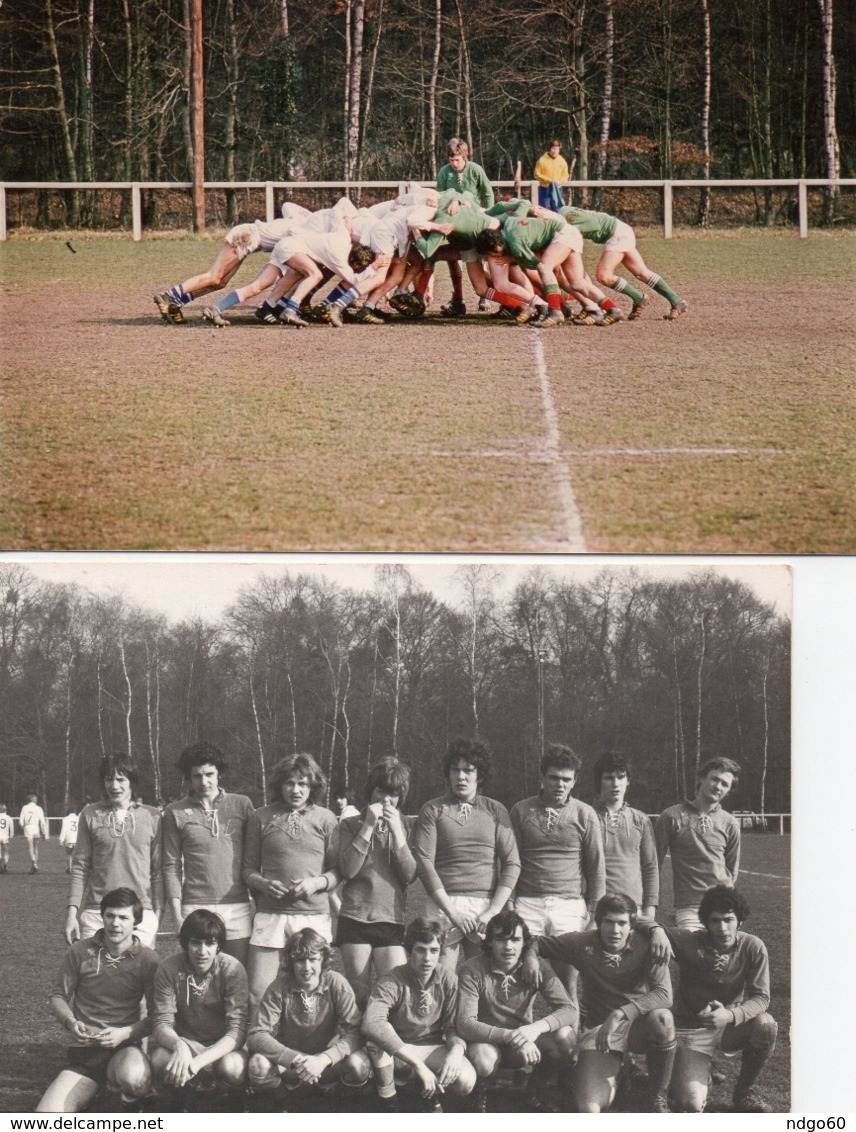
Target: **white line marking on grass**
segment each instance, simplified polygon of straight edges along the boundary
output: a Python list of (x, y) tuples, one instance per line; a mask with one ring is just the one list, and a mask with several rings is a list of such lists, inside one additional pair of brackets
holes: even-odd
[(534, 349), (536, 372), (538, 378), (547, 433), (544, 445), (544, 455), (553, 472), (559, 499), (562, 526), (566, 548), (569, 552), (585, 553), (586, 546), (583, 534), (581, 517), (577, 504), (569, 468), (561, 458), (559, 424), (545, 361), (542, 340), (537, 331), (529, 335)]
[(642, 449), (634, 448), (569, 450), (568, 455), (576, 457), (624, 456), (645, 457), (667, 455), (712, 456), (750, 455), (769, 454), (782, 454), (780, 449), (717, 448), (705, 448), (673, 447), (671, 448), (662, 448)]

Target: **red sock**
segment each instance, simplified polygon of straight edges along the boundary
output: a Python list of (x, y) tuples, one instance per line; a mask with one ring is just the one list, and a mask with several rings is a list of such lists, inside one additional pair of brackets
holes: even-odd
[(414, 289), (416, 293), (424, 296), (430, 281), (433, 275), (433, 268), (429, 268), (424, 270), (423, 270), (416, 283)]
[(616, 304), (611, 300), (605, 298), (599, 302), (600, 307), (604, 310), (611, 310), (616, 308)]
[(527, 304), (515, 296), (494, 290), (493, 288), (488, 288), (484, 298), (495, 301), (506, 307), (513, 309), (524, 308)]
[(549, 291), (546, 295), (547, 304), (550, 310), (561, 311), (561, 296), (558, 291)]

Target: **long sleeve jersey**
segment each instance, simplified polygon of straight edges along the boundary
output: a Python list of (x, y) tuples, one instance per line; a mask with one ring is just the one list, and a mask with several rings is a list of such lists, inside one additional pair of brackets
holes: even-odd
[(388, 828), (375, 825), (370, 842), (360, 835), (364, 821), (363, 815), (342, 819), (337, 827), (335, 856), (344, 881), (341, 890), (341, 915), (361, 922), (404, 924), (406, 890), (416, 876), (416, 862), (409, 844), (416, 818), (401, 815), (407, 839), (400, 849), (394, 849)]
[(546, 151), (538, 160), (534, 169), (534, 176), (540, 186), (545, 188), (554, 181), (561, 185), (569, 178), (569, 169), (565, 158), (560, 155), (553, 157)]
[(107, 801), (86, 804), (79, 817), (78, 834), (71, 866), (71, 882), (67, 905), (85, 909), (98, 908), (104, 895), (113, 889), (125, 886), (137, 893), (145, 909), (163, 906), (161, 815), (157, 808), (132, 802), (122, 819)]
[(298, 1054), (326, 1054), (335, 1065), (361, 1046), (360, 1015), (351, 986), (341, 974), (327, 969), (322, 972), (317, 991), (310, 993), (301, 991), (290, 972), (284, 972), (267, 988), (260, 1005), (257, 1020), (250, 1028), (247, 1039), (247, 1050), (260, 1053), (287, 1068)]
[(650, 953), (650, 943), (645, 933), (635, 930), (631, 932), (623, 952), (611, 954), (604, 950), (597, 929), (568, 933), (553, 937), (538, 937), (534, 945), (539, 957), (573, 965), (581, 974), (587, 1027), (601, 1025), (613, 1010), (622, 1009), (630, 1021), (657, 1008), (669, 1008), (672, 1003), (672, 989), (668, 966), (653, 964)]
[(535, 996), (540, 994), (551, 1011), (541, 1020), (547, 1022), (551, 1032), (576, 1022), (576, 1010), (560, 980), (545, 961), (540, 961), (542, 984), (538, 991), (525, 987), (520, 976), (520, 964), (510, 973), (494, 970), (490, 956), (481, 955), (464, 963), (460, 969), (458, 1006), (456, 1028), (458, 1034), (468, 1042), (489, 1042), (495, 1044), (507, 1044), (514, 1030), (533, 1021)]
[(494, 192), (484, 168), (474, 162), (468, 160), (459, 174), (448, 164), (442, 167), (439, 172), (437, 182), (437, 189), (441, 192), (452, 189), (460, 193), (469, 192), (482, 208), (489, 208), (494, 202)]
[(189, 795), (167, 807), (163, 817), (163, 870), (166, 898), (181, 899), (184, 904), (211, 906), (222, 903), (242, 903), (248, 900), (247, 887), (241, 876), (246, 824), (253, 809), (250, 799), (244, 795), (227, 793), (221, 790), (215, 799), (211, 810), (206, 811), (199, 800)]
[(35, 803), (26, 803), (21, 809), (18, 820), (22, 831), (25, 836), (46, 838), (48, 834), (48, 824), (42, 807)]
[[(131, 947), (116, 958), (111, 956), (104, 939), (103, 931), (98, 931), (93, 937), (75, 942), (66, 952), (51, 997), (61, 999), (71, 1008), (75, 1018), (92, 1030), (99, 1030), (106, 1026), (113, 1027), (135, 1026), (141, 1019), (141, 1004), (145, 999), (149, 1023), (146, 1032), (151, 1030), (154, 983), (159, 961), (158, 953), (143, 945), (135, 935)], [(85, 1047), (94, 1043), (74, 1039), (70, 1044)]]
[(736, 819), (718, 804), (708, 813), (702, 814), (691, 800), (668, 808), (656, 819), (654, 830), (658, 859), (661, 869), (667, 853), (671, 852), (675, 908), (699, 907), (702, 895), (709, 887), (719, 884), (735, 887), (738, 877), (740, 850), (740, 826)]
[(612, 813), (596, 801), (594, 808), (600, 823), (604, 852), (606, 876), (606, 891), (630, 895), (640, 908), (657, 906), (659, 898), (659, 868), (652, 824), (647, 814), (626, 805)]
[(8, 843), (14, 836), (14, 819), (9, 813), (0, 813), (0, 843)]
[(157, 969), (154, 984), (154, 1030), (160, 1025), (171, 1027), (181, 1037), (187, 1037), (208, 1046), (227, 1036), (234, 1038), (238, 1049), (246, 1037), (248, 1017), (248, 982), (245, 968), (236, 958), (218, 951), (211, 969), (204, 978), (197, 977), (188, 958), (183, 951), (166, 958)]
[(675, 1021), (680, 1027), (697, 1028), (703, 1024), (698, 1016), (712, 1000), (718, 1001), (733, 1012), (735, 1024), (739, 1025), (767, 1011), (770, 1001), (770, 982), (769, 959), (765, 945), (759, 938), (745, 932), (738, 932), (735, 945), (730, 952), (720, 952), (715, 949), (707, 932), (672, 928), (661, 925), (667, 933), (673, 948), (678, 968), (678, 985), (675, 997)]
[(472, 804), (459, 802), (454, 796), (449, 794), (426, 803), (419, 812), (413, 837), (413, 847), (420, 878), (430, 896), (442, 888), (448, 893), (490, 897), (498, 886), (506, 886), (513, 889), (520, 873), (520, 859), (508, 812), (498, 801), (478, 795)]
[(263, 879), (276, 879), (288, 886), (296, 879), (320, 876), (336, 866), (334, 838), (337, 822), (332, 812), (323, 807), (311, 804), (301, 811), (290, 811), (282, 802), (257, 809), (247, 821), (242, 875), (245, 883), (254, 891), (258, 910), (262, 912), (291, 912), (305, 915), (329, 913), (328, 893), (322, 891), (311, 896), (298, 898), (272, 898), (262, 886)]
[(73, 812), (65, 816), (62, 821), (59, 838), (60, 844), (65, 848), (73, 847), (76, 843), (79, 818), (77, 814)]
[(614, 235), (617, 225), (618, 219), (611, 215), (591, 210), (577, 208), (572, 206), (566, 206), (559, 209), (559, 214), (570, 224), (577, 228), (584, 237), (594, 243), (603, 244)]
[(441, 965), (435, 969), (427, 983), (423, 986), (407, 963), (395, 968), (380, 979), (372, 991), (363, 1020), (363, 1034), (392, 1056), (405, 1044), (437, 1045), (457, 1038), (455, 1025), (458, 996), (458, 979), (454, 973)]
[(605, 871), (603, 846), (599, 821), (592, 807), (571, 797), (561, 809), (546, 806), (539, 795), (516, 803), (511, 812), (511, 820), (519, 848), (522, 866), (516, 894), (527, 897), (551, 895), (566, 898), (585, 898), (592, 907), (605, 892)]

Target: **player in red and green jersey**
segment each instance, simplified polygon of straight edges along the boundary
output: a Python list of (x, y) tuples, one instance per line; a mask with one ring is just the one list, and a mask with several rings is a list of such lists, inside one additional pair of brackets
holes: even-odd
[(628, 224), (611, 215), (567, 205), (559, 210), (560, 214), (587, 239), (604, 247), (595, 274), (597, 282), (617, 292), (626, 294), (634, 302), (630, 318), (635, 319), (640, 316), (645, 300), (644, 295), (615, 272), (621, 263), (637, 278), (669, 302), (671, 311), (664, 317), (675, 320), (688, 311), (688, 304), (671, 288), (669, 284), (647, 266), (637, 248), (635, 233)]

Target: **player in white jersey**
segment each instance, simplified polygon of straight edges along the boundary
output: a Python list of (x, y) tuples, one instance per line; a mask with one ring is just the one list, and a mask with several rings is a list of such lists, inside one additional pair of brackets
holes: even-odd
[(27, 802), (22, 808), (18, 819), (23, 833), (27, 841), (31, 864), (31, 873), (38, 873), (39, 839), (49, 837), (48, 824), (43, 809), (37, 804), (37, 796), (34, 792), (27, 795)]
[(177, 324), (185, 322), (181, 308), (195, 299), (222, 288), (233, 278), (244, 259), (250, 254), (257, 251), (270, 252), (278, 240), (295, 226), (295, 217), (285, 217), (268, 222), (260, 220), (235, 226), (226, 233), (223, 244), (212, 266), (205, 272), (173, 286), (154, 296), (154, 301), (165, 321)]
[(70, 873), (71, 869), (71, 861), (76, 843), (77, 839), (78, 821), (78, 812), (72, 807), (68, 814), (63, 818), (59, 837), (60, 845), (65, 849), (67, 856), (67, 862), (66, 873)]
[(4, 803), (0, 803), (0, 875), (8, 873), (8, 849), (9, 843), (14, 836), (14, 819), (7, 812), (7, 808)]

